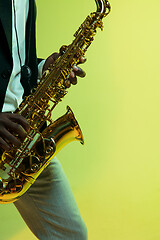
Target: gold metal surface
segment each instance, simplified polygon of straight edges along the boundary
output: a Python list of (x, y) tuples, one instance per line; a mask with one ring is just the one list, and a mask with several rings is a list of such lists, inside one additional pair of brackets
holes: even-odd
[[(19, 148), (12, 147), (10, 151), (5, 151), (2, 156), (0, 162), (0, 203), (8, 203), (13, 202), (20, 198), (34, 182), (39, 175), (50, 162), (53, 157), (68, 143), (77, 140), (84, 144), (82, 133), (73, 113), (69, 107), (67, 107), (67, 113), (63, 116), (53, 122), (51, 118), (51, 114), (55, 107), (67, 93), (67, 86), (66, 82), (73, 67), (79, 63), (80, 59), (85, 53), (92, 42), (96, 33), (97, 28), (103, 29), (103, 24), (102, 20), (110, 11), (110, 5), (108, 1), (104, 0), (96, 0), (97, 7), (97, 11), (90, 14), (81, 25), (74, 35), (74, 41), (68, 46), (64, 46), (65, 51), (48, 69), (43, 75), (39, 84), (34, 93), (24, 99), (24, 100), (16, 111), (16, 113), (25, 117), (28, 121), (30, 125), (30, 132)], [(44, 124), (45, 122), (49, 122), (49, 126), (41, 133), (40, 129)]]

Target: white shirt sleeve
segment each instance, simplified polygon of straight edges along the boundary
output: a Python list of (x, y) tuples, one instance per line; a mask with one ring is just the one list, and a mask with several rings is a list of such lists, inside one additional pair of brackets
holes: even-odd
[(44, 64), (46, 60), (42, 60), (38, 65), (38, 78), (37, 82), (39, 82), (39, 81), (42, 77), (42, 72)]

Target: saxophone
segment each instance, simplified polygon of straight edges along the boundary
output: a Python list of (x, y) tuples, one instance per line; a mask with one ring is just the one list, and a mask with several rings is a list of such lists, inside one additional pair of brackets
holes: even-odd
[[(23, 101), (15, 112), (16, 113), (21, 115), (26, 118), (30, 126), (30, 130), (27, 136), (19, 148), (12, 146), (10, 150), (3, 152), (0, 162), (0, 203), (10, 203), (19, 199), (29, 188), (40, 174), (46, 167), (54, 156), (67, 144), (75, 140), (80, 141), (81, 144), (84, 144), (83, 135), (76, 119), (70, 107), (67, 105), (67, 112), (55, 121), (52, 121), (51, 114), (56, 105), (58, 104), (67, 93), (66, 81), (73, 67), (79, 63), (80, 59), (85, 53), (92, 42), (96, 33), (97, 28), (103, 29), (103, 24), (102, 19), (107, 16), (111, 8), (109, 2), (106, 0), (95, 0), (97, 7), (97, 11), (90, 14), (81, 25), (74, 35), (74, 41), (68, 46), (63, 46), (61, 50), (63, 53), (44, 73), (41, 80), (36, 89), (27, 97)], [(46, 121), (48, 125), (41, 133), (41, 129)]]

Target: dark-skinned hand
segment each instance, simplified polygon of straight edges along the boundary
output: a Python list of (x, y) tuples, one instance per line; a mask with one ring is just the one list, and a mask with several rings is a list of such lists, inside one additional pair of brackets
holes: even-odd
[[(81, 77), (81, 78), (85, 77), (86, 73), (78, 66), (74, 66), (67, 81), (66, 82), (66, 87), (70, 87), (71, 84), (76, 85), (77, 83), (77, 77)], [(61, 56), (61, 53), (54, 53), (47, 58), (43, 67), (43, 72), (44, 72), (48, 69), (51, 64), (53, 64), (56, 59), (60, 56)], [(87, 60), (83, 57), (81, 57), (80, 60), (79, 64), (81, 64), (85, 62)]]
[(5, 150), (9, 150), (11, 145), (16, 145), (14, 146), (18, 147), (22, 144), (21, 143), (25, 138), (29, 129), (29, 125), (26, 120), (25, 118), (20, 115), (12, 113), (0, 113), (0, 149)]

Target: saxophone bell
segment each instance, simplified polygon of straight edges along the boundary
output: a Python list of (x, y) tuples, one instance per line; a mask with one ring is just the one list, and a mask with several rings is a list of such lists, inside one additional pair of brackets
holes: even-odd
[(66, 114), (57, 119), (57, 120), (48, 126), (42, 133), (43, 137), (46, 139), (54, 139), (55, 146), (56, 146), (54, 155), (58, 153), (64, 146), (73, 141), (78, 141), (82, 144), (84, 144), (84, 139), (79, 125), (73, 113), (73, 112), (69, 106), (67, 106), (67, 110)]
[(73, 141), (78, 141), (82, 144), (84, 144), (84, 141), (82, 133), (78, 123), (70, 107), (67, 105), (67, 112), (62, 116), (48, 126), (42, 133), (41, 139), (35, 144), (34, 149), (34, 154), (24, 158), (21, 164), (18, 169), (19, 170), (18, 175), (15, 172), (15, 177), (11, 178), (8, 174), (9, 170), (9, 165), (5, 164), (6, 169), (0, 170), (2, 178), (0, 178), (0, 203), (4, 204), (9, 203), (16, 201), (19, 197), (23, 195), (44, 169), (49, 164), (51, 160), (64, 146)]

